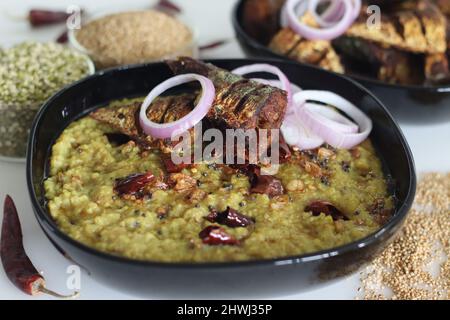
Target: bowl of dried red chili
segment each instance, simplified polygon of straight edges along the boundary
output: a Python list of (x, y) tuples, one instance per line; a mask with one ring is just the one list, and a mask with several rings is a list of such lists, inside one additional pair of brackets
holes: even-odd
[[(45, 193), (44, 182), (48, 176), (51, 149), (56, 139), (69, 124), (110, 101), (143, 95), (164, 79), (170, 76), (170, 71), (164, 63), (159, 63), (122, 67), (101, 72), (60, 91), (45, 104), (34, 121), (30, 137), (27, 160), (27, 179), (30, 196), (37, 220), (53, 245), (89, 270), (93, 277), (113, 287), (142, 296), (149, 295), (174, 298), (188, 297), (232, 297), (241, 296), (262, 297), (291, 294), (323, 285), (355, 271), (386, 246), (388, 242), (400, 228), (411, 206), (415, 191), (416, 179), (413, 159), (407, 143), (397, 124), (381, 102), (363, 87), (346, 77), (290, 62), (268, 61), (281, 69), (292, 81), (301, 83), (304, 89), (319, 89), (326, 85), (328, 89), (343, 95), (368, 115), (373, 120), (372, 142), (383, 163), (384, 171), (392, 177), (391, 191), (396, 199), (392, 218), (379, 230), (365, 238), (335, 248), (300, 255), (269, 259), (261, 259), (237, 262), (218, 262), (174, 263), (136, 260), (100, 251), (75, 240), (62, 231), (50, 214)], [(241, 59), (237, 60), (213, 60), (214, 65), (229, 70), (248, 64), (266, 62), (258, 60)]]

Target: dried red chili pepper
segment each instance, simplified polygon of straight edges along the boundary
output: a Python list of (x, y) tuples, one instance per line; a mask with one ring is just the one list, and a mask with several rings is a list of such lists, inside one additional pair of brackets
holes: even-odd
[(0, 255), (5, 272), (11, 282), (18, 288), (25, 293), (33, 296), (40, 293), (44, 293), (61, 298), (73, 298), (78, 296), (78, 292), (68, 296), (61, 295), (49, 290), (45, 286), (45, 280), (32, 263), (26, 253), (23, 246), (23, 239), (21, 227), (16, 207), (10, 196), (6, 196), (4, 204), (4, 212), (1, 236)]
[(182, 171), (184, 169), (189, 167), (191, 165), (189, 164), (182, 163), (180, 164), (175, 164), (172, 160), (170, 155), (164, 155), (162, 158), (162, 160), (167, 172), (170, 173), (178, 173)]
[(225, 225), (232, 228), (239, 227), (245, 227), (254, 224), (254, 219), (246, 216), (240, 213), (236, 210), (229, 207), (223, 212), (212, 211), (206, 218), (208, 221)]
[(332, 204), (329, 202), (321, 200), (316, 200), (318, 201), (314, 201), (307, 206), (306, 205), (305, 211), (308, 212), (312, 212), (313, 215), (316, 216), (320, 215), (322, 213), (331, 216), (335, 221), (341, 219), (346, 220), (350, 220), (343, 213)]
[(155, 6), (154, 8), (158, 10), (159, 9), (169, 14), (178, 14), (182, 12), (181, 8), (179, 6), (168, 0), (160, 0)]
[(58, 36), (56, 40), (57, 43), (64, 44), (68, 42), (68, 33), (66, 29), (65, 31)]
[(199, 49), (200, 51), (212, 49), (219, 47), (223, 45), (224, 45), (230, 41), (228, 40), (219, 40), (200, 46)]
[(28, 19), (30, 23), (33, 27), (37, 27), (55, 24), (62, 23), (66, 21), (71, 15), (63, 11), (56, 11), (37, 9), (33, 9), (29, 11)]
[(224, 229), (222, 227), (218, 226), (209, 226), (205, 228), (199, 233), (199, 236), (202, 240), (204, 244), (211, 245), (238, 245), (239, 241), (230, 235), (226, 233)]
[(266, 175), (261, 175), (255, 179), (250, 190), (251, 193), (267, 194), (271, 198), (276, 196), (281, 195), (284, 193), (284, 189), (280, 180), (272, 176)]
[(134, 196), (137, 198), (141, 198), (144, 196), (143, 192), (146, 185), (155, 180), (155, 176), (150, 172), (142, 174), (133, 174), (126, 177), (117, 179), (114, 187), (114, 191), (120, 196)]

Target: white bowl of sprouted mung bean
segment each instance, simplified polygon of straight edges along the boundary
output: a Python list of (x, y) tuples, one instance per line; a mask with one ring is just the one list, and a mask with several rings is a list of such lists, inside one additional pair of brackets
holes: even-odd
[(77, 30), (69, 30), (68, 37), (72, 47), (82, 53), (89, 55), (94, 62), (97, 69), (101, 69), (125, 65), (154, 62), (181, 56), (189, 56), (197, 59), (198, 53), (198, 48), (195, 29), (189, 27), (181, 17), (176, 18), (164, 13), (154, 10), (136, 10), (94, 15)]
[(54, 43), (25, 42), (3, 50), (0, 54), (0, 160), (24, 161), (29, 131), (35, 115), (43, 103), (62, 88), (88, 75), (95, 73), (95, 67), (89, 57), (64, 46)]

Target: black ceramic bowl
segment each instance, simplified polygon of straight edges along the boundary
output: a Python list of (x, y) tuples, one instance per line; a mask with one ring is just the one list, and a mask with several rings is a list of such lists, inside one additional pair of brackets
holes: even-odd
[[(351, 78), (362, 84), (373, 93), (384, 103), (397, 119), (403, 122), (425, 124), (429, 123), (450, 122), (450, 85), (442, 86), (397, 85), (391, 84), (367, 77), (352, 74)], [(278, 59), (285, 61), (292, 61), (285, 56), (275, 53), (266, 46), (250, 36), (244, 29), (242, 23), (243, 5), (246, 0), (239, 0), (235, 6), (232, 15), (232, 21), (237, 39), (245, 53), (250, 57), (254, 57)], [(300, 64), (304, 63), (296, 62)]]
[[(399, 128), (383, 105), (370, 93), (360, 85), (344, 77), (310, 67), (293, 63), (268, 61), (283, 70), (288, 77), (306, 89), (326, 89), (334, 91), (348, 99), (369, 115), (374, 124), (371, 138), (384, 164), (386, 173), (392, 175), (394, 192), (398, 200), (393, 218), (380, 230), (368, 237), (341, 247), (305, 255), (258, 261), (231, 263), (203, 263), (197, 264), (146, 262), (127, 259), (100, 252), (75, 241), (60, 231), (48, 212), (43, 186), (52, 144), (66, 126), (74, 120), (111, 100), (146, 94), (156, 85), (172, 75), (164, 63), (125, 67), (100, 72), (64, 89), (47, 101), (35, 119), (30, 137), (27, 159), (27, 179), (30, 196), (37, 220), (45, 233), (55, 246), (90, 271), (93, 277), (110, 285), (139, 295), (154, 294), (161, 298), (194, 297), (264, 297), (298, 292), (322, 284), (354, 271), (385, 246), (401, 226), (411, 206), (415, 192), (416, 178), (412, 156), (407, 143)], [(229, 70), (256, 61), (255, 60), (216, 60), (210, 62)]]

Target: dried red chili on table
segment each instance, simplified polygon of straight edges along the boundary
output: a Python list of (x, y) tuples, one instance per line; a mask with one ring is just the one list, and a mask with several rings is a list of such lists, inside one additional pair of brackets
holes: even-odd
[(37, 9), (30, 10), (28, 15), (28, 19), (30, 23), (33, 27), (37, 27), (55, 24), (62, 23), (66, 21), (71, 15), (63, 11), (56, 11)]
[(78, 292), (68, 296), (64, 296), (48, 290), (45, 286), (45, 280), (32, 263), (26, 253), (23, 246), (23, 239), (21, 227), (16, 207), (10, 196), (6, 196), (4, 204), (4, 212), (1, 236), (0, 254), (3, 266), (7, 276), (12, 283), (23, 292), (30, 295), (36, 295), (40, 293), (44, 293), (61, 298), (73, 298), (78, 296)]
[(173, 15), (181, 13), (182, 11), (180, 7), (172, 2), (168, 0), (160, 0), (154, 7), (154, 9), (162, 11), (168, 14)]
[(204, 244), (211, 245), (238, 245), (239, 241), (230, 235), (226, 233), (226, 232), (222, 227), (218, 226), (209, 226), (205, 228), (199, 233), (199, 236), (202, 240)]
[(206, 218), (208, 221), (218, 223), (232, 228), (239, 227), (245, 227), (254, 224), (255, 220), (240, 213), (236, 210), (229, 207), (227, 209), (222, 212), (212, 211)]
[(68, 33), (66, 29), (64, 32), (63, 32), (57, 37), (56, 42), (62, 44), (64, 44), (68, 42)]
[(230, 41), (228, 40), (220, 40), (209, 43), (205, 44), (206, 45), (201, 45), (199, 48), (200, 51), (212, 49), (217, 48), (223, 45), (224, 45)]

